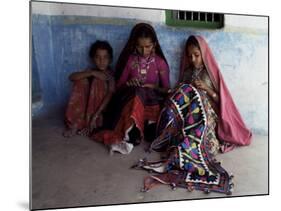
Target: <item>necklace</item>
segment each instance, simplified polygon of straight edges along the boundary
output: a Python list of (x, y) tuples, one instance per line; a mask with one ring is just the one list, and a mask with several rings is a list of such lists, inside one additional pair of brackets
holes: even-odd
[(201, 78), (199, 76), (202, 71), (204, 68), (202, 67), (199, 69), (195, 69), (191, 72), (193, 72), (192, 75), (192, 81), (198, 80)]
[(144, 68), (141, 62), (140, 56), (138, 54), (138, 74), (142, 83), (144, 83), (146, 80), (147, 73), (149, 68), (149, 64), (152, 62), (151, 55), (149, 55), (147, 59), (145, 57), (144, 59), (145, 61)]

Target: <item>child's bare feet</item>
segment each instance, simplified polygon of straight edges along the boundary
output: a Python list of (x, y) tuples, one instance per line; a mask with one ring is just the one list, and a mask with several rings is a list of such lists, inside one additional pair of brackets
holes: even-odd
[(75, 128), (69, 128), (65, 129), (65, 131), (63, 132), (63, 136), (67, 138), (69, 138), (75, 136), (77, 133), (77, 129)]

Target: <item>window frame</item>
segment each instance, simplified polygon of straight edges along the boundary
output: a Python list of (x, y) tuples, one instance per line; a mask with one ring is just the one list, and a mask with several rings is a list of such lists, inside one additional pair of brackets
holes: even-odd
[[(185, 20), (177, 19), (173, 18), (173, 13), (174, 11), (183, 12), (197, 12), (195, 11), (190, 11), (172, 10), (165, 10), (166, 24), (166, 25), (170, 26), (179, 27), (192, 27), (197, 28), (216, 29), (220, 29), (224, 27), (224, 14), (220, 13), (203, 12), (201, 13), (206, 13), (217, 14), (221, 15), (220, 21), (218, 22), (214, 22), (195, 20)], [(199, 13), (198, 11), (197, 13)]]

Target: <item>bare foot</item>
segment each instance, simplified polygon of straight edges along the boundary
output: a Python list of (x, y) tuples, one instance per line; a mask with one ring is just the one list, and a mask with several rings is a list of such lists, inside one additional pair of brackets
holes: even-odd
[(77, 129), (73, 128), (69, 128), (65, 129), (65, 131), (63, 132), (63, 136), (67, 138), (69, 138), (75, 136), (77, 133)]

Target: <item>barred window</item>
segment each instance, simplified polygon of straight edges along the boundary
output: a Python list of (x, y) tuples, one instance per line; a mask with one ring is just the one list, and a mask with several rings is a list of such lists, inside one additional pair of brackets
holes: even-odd
[(170, 10), (166, 10), (166, 24), (172, 26), (181, 26), (190, 27), (211, 28), (215, 29), (219, 28), (222, 28), (224, 25), (224, 14), (218, 13), (203, 12), (185, 11)]

